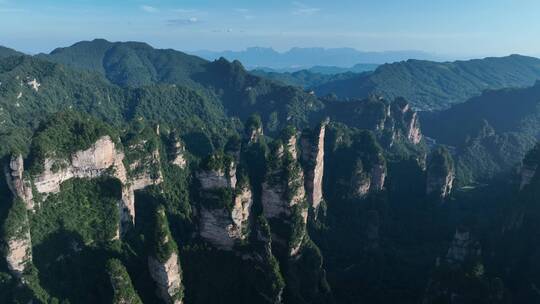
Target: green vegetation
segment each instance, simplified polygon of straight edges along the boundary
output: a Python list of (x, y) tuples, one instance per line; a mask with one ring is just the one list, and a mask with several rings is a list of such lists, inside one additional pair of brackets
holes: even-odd
[(306, 89), (308, 89), (320, 86), (326, 83), (343, 80), (349, 79), (358, 76), (358, 74), (351, 72), (340, 73), (332, 74), (325, 74), (321, 73), (313, 72), (309, 70), (303, 70), (295, 72), (287, 72), (283, 73), (273, 72), (266, 72), (262, 70), (255, 70), (251, 72), (252, 74), (278, 82), (287, 85), (297, 86)]
[(32, 241), (35, 246), (39, 245), (57, 231), (66, 230), (77, 234), (86, 246), (100, 246), (109, 242), (116, 236), (119, 221), (118, 202), (121, 196), (121, 187), (119, 181), (104, 178), (92, 180), (69, 180), (62, 184), (60, 193), (50, 195), (42, 205), (30, 218)]
[(0, 46), (0, 58), (3, 58), (13, 56), (19, 56), (23, 55), (23, 54), (19, 52), (12, 49), (6, 47)]
[(118, 144), (118, 140), (113, 129), (95, 118), (75, 112), (69, 111), (58, 113), (41, 125), (32, 141), (31, 152), (29, 156), (30, 165), (27, 167), (30, 174), (42, 173), (45, 159), (49, 158), (69, 161), (72, 153), (90, 148), (98, 139), (104, 136), (108, 136)]
[(439, 144), (444, 144), (452, 147), (456, 156), (457, 183), (462, 186), (474, 183), (482, 183), (504, 172), (508, 172), (521, 162), (527, 151), (533, 147), (540, 132), (540, 113), (538, 109), (538, 103), (540, 96), (540, 84), (532, 87), (523, 89), (506, 89), (494, 91), (489, 91), (464, 103), (438, 113), (426, 115), (422, 118), (423, 131), (428, 136), (435, 139)]
[(131, 279), (126, 269), (120, 260), (116, 259), (110, 259), (107, 263), (107, 271), (109, 275), (113, 290), (113, 304), (129, 303), (136, 304), (141, 304), (143, 303), (138, 295), (135, 290), (132, 284)]
[(381, 65), (372, 73), (351, 78), (327, 83), (322, 85), (314, 90), (321, 96), (332, 93), (342, 98), (363, 98), (373, 94), (381, 95), (391, 100), (397, 97), (403, 97), (410, 101), (415, 108), (428, 111), (445, 109), (456, 103), (461, 103), (487, 89), (499, 89), (507, 87), (523, 87), (532, 85), (540, 76), (540, 60), (535, 58), (516, 55), (506, 57), (481, 59), (440, 63), (427, 61), (413, 60)]
[(155, 212), (154, 219), (154, 225), (152, 239), (152, 247), (151, 252), (153, 257), (157, 258), (157, 260), (163, 263), (169, 259), (173, 253), (177, 253), (178, 249), (176, 243), (172, 237), (169, 227), (165, 209), (163, 206), (158, 206)]

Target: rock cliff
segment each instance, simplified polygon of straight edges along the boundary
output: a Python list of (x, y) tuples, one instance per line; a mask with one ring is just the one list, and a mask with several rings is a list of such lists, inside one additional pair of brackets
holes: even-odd
[(24, 203), (21, 199), (15, 199), (6, 220), (4, 228), (5, 241), (7, 246), (6, 251), (6, 259), (8, 268), (17, 278), (21, 278), (27, 267), (32, 261), (32, 245), (28, 215)]
[(301, 139), (302, 153), (302, 159), (305, 165), (305, 170), (306, 174), (305, 179), (305, 188), (306, 190), (308, 203), (314, 211), (315, 216), (319, 206), (323, 199), (323, 178), (324, 174), (325, 140), (326, 128), (329, 122), (327, 119), (311, 132), (304, 133)]
[(157, 287), (156, 293), (160, 299), (169, 304), (181, 304), (183, 301), (183, 292), (182, 277), (177, 246), (171, 235), (165, 210), (161, 205), (155, 212), (153, 245), (152, 248), (153, 252), (148, 256), (148, 264), (150, 275), (154, 281)]
[(439, 147), (430, 155), (427, 166), (427, 172), (426, 191), (427, 195), (434, 195), (442, 199), (444, 199), (450, 195), (455, 177), (455, 170), (453, 161), (451, 155), (446, 149)]
[[(126, 232), (122, 229), (135, 221), (134, 191), (143, 189), (150, 185), (155, 185), (162, 182), (161, 170), (154, 176), (149, 173), (147, 168), (143, 168), (130, 176), (124, 165), (124, 154), (116, 145), (109, 136), (104, 136), (98, 139), (89, 149), (74, 152), (68, 159), (62, 159), (46, 158), (43, 162), (43, 172), (24, 178), (24, 166), (22, 156), (14, 156), (10, 163), (10, 187), (16, 196), (21, 198), (25, 203), (28, 210), (32, 211), (42, 202), (35, 199), (33, 191), (45, 200), (49, 194), (58, 193), (63, 182), (73, 178), (84, 178), (91, 179), (106, 175), (118, 179), (122, 185), (122, 196), (119, 202), (119, 208), (121, 217), (120, 234)], [(156, 149), (150, 156), (153, 162), (159, 162), (159, 153)], [(130, 172), (143, 162), (137, 161), (135, 166), (130, 164)]]
[(182, 299), (177, 298), (182, 289), (181, 284), (181, 279), (179, 267), (178, 253), (172, 253), (168, 259), (164, 262), (161, 262), (157, 259), (153, 257), (149, 257), (148, 261), (149, 271), (152, 278), (155, 282), (157, 286), (157, 294), (165, 303), (172, 304), (182, 304)]
[(210, 165), (205, 170), (196, 174), (201, 186), (200, 191), (201, 204), (200, 209), (200, 235), (218, 248), (225, 250), (232, 250), (234, 246), (238, 241), (243, 240), (247, 237), (248, 223), (251, 207), (253, 203), (253, 195), (248, 181), (243, 176), (238, 182), (235, 161), (232, 157), (220, 155), (214, 155), (207, 161)]
[(262, 185), (262, 196), (263, 214), (268, 220), (271, 227), (282, 223), (291, 227), (290, 235), (275, 235), (276, 242), (283, 242), (287, 243), (289, 254), (293, 256), (299, 253), (304, 239), (306, 235), (305, 227), (307, 222), (308, 209), (304, 184), (304, 175), (301, 167), (298, 161), (297, 144), (297, 136), (296, 131), (288, 130), (283, 137), (283, 141), (279, 141), (275, 142), (271, 152), (269, 163), (269, 167), (266, 178)]

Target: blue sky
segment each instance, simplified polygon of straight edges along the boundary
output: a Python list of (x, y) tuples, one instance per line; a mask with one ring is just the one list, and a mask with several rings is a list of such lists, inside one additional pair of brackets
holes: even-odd
[(504, 55), (514, 53), (540, 55), (540, 0), (387, 0), (370, 1), (358, 0), (315, 0), (311, 1), (255, 0), (185, 0), (181, 1), (157, 0), (0, 0), (0, 44), (33, 53), (49, 51), (58, 46), (67, 46), (77, 41), (101, 38), (117, 41), (134, 40), (147, 42), (156, 47), (184, 50), (209, 49), (213, 50), (242, 49), (251, 46), (273, 47), (281, 51), (293, 47), (350, 47), (371, 51), (396, 50), (419, 50), (446, 55), (459, 56), (473, 56)]

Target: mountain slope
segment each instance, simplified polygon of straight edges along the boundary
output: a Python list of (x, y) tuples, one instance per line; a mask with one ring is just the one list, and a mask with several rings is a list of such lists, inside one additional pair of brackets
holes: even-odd
[(22, 53), (17, 51), (6, 47), (0, 46), (0, 58), (2, 58), (12, 56), (19, 56), (24, 54)]
[(239, 60), (249, 68), (294, 69), (306, 69), (317, 66), (332, 66), (348, 68), (360, 63), (367, 64), (382, 64), (415, 58), (413, 59), (437, 60), (436, 56), (431, 54), (419, 51), (398, 51), (376, 52), (366, 52), (348, 48), (294, 48), (282, 53), (278, 52), (271, 48), (253, 47), (242, 51), (225, 51), (221, 52), (205, 51), (194, 52), (194, 54), (207, 59), (212, 60), (223, 57), (229, 60)]
[(287, 72), (283, 73), (275, 72), (271, 72), (257, 69), (250, 72), (252, 74), (279, 82), (288, 85), (298, 86), (307, 89), (320, 86), (326, 83), (331, 82), (353, 78), (357, 76), (357, 74), (350, 72), (335, 74), (326, 74), (314, 72), (311, 72), (311, 70), (303, 70), (291, 73)]
[(456, 105), (447, 110), (436, 113), (426, 113), (420, 116), (424, 132), (428, 136), (434, 138), (438, 143), (456, 147), (456, 153), (458, 157), (458, 170), (463, 180), (481, 181), (514, 167), (524, 157), (526, 152), (533, 147), (540, 134), (540, 81), (533, 86), (521, 89), (505, 89), (489, 91), (464, 103)]
[(310, 113), (321, 108), (321, 103), (313, 96), (300, 89), (280, 84), (249, 74), (238, 61), (232, 62), (222, 59), (212, 62), (177, 51), (155, 49), (144, 43), (129, 42), (123, 43), (119, 42), (113, 43), (103, 40), (95, 40), (88, 42), (81, 42), (69, 47), (55, 50), (51, 54), (38, 56), (43, 59), (101, 73), (111, 82), (122, 87), (140, 87), (158, 84), (167, 84), (185, 86), (198, 91), (203, 95), (220, 101), (231, 116), (237, 116), (244, 120), (250, 115), (255, 112), (261, 113), (264, 123), (273, 125), (272, 131), (275, 131), (289, 123), (306, 127)]
[(370, 74), (324, 84), (314, 90), (320, 95), (333, 93), (342, 98), (364, 97), (370, 94), (378, 94), (390, 99), (400, 96), (409, 100), (418, 109), (427, 111), (444, 109), (453, 104), (463, 102), (487, 89), (498, 89), (508, 87), (523, 87), (532, 85), (540, 76), (540, 59), (517, 55), (512, 55), (507, 57), (479, 59), (475, 60), (439, 63), (435, 62), (414, 60), (382, 65)]
[(157, 50), (144, 43), (135, 42), (115, 43), (100, 39), (80, 42), (69, 47), (56, 49), (48, 55), (42, 54), (37, 56), (43, 59), (84, 69), (97, 71), (103, 74), (113, 83), (123, 86), (141, 86), (156, 83), (173, 83), (185, 85), (193, 85), (191, 78), (194, 74), (203, 71), (202, 66), (206, 61), (197, 57), (171, 50)]

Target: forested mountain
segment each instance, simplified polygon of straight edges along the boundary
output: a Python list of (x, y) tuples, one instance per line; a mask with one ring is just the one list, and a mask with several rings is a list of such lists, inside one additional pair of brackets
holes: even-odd
[(207, 51), (197, 51), (192, 53), (208, 60), (213, 60), (223, 57), (231, 61), (239, 60), (249, 68), (294, 69), (308, 69), (317, 66), (332, 66), (348, 68), (358, 64), (381, 64), (388, 63), (410, 59), (437, 60), (437, 56), (427, 53), (419, 51), (401, 51), (369, 52), (361, 51), (350, 48), (301, 48), (297, 47), (281, 53), (271, 48), (257, 47), (252, 47), (242, 51), (225, 51), (221, 52)]
[[(238, 61), (232, 62), (222, 59), (211, 62), (180, 52), (172, 50), (161, 50), (155, 49), (146, 44), (130, 42), (126, 43), (113, 43), (102, 40), (96, 40), (89, 42), (81, 42), (67, 48), (58, 49), (47, 55), (40, 55), (39, 58), (101, 73), (112, 83), (124, 87), (141, 87), (156, 84), (166, 84), (184, 86), (197, 90), (203, 95), (221, 100), (227, 112), (242, 119), (246, 119), (252, 113), (256, 112), (260, 113), (264, 122), (269, 122), (275, 130), (290, 121), (298, 125), (307, 123), (309, 113), (320, 108), (320, 102), (313, 96), (304, 92), (300, 89), (274, 83), (248, 73)], [(86, 57), (85, 61), (79, 62), (72, 58)]]
[(12, 56), (22, 55), (22, 53), (6, 47), (0, 46), (0, 58), (2, 58)]
[(309, 89), (325, 84), (325, 83), (353, 78), (358, 76), (358, 74), (350, 72), (345, 73), (331, 74), (327, 74), (312, 72), (309, 70), (303, 70), (291, 73), (287, 72), (283, 73), (266, 71), (260, 70), (253, 70), (249, 73), (279, 82), (283, 84), (301, 87), (305, 89)]
[(512, 55), (507, 57), (479, 59), (464, 61), (446, 62), (442, 63), (429, 61), (411, 60), (389, 64), (381, 65), (372, 73), (327, 83), (315, 88), (316, 93), (321, 96), (328, 94), (335, 94), (341, 98), (360, 98), (375, 94), (391, 99), (398, 97), (403, 97), (410, 101), (416, 109), (426, 111), (446, 109), (454, 104), (463, 102), (487, 89), (497, 89), (509, 87), (525, 87), (534, 84), (540, 77), (540, 59), (517, 55)]
[(475, 181), (480, 182), (488, 180), (495, 175), (513, 168), (535, 144), (540, 134), (540, 81), (530, 88), (516, 89), (518, 88), (485, 91), (481, 96), (475, 97), (464, 103), (456, 105), (449, 109), (441, 112), (423, 114), (421, 119), (424, 134), (435, 139), (438, 143), (453, 146), (457, 155), (458, 170), (462, 182)]
[(350, 72), (355, 73), (359, 73), (371, 71), (375, 70), (379, 64), (364, 64), (360, 63), (350, 67), (324, 66), (315, 66), (306, 69), (298, 68), (273, 69), (269, 68), (257, 68), (250, 71), (255, 71), (273, 73), (293, 73), (303, 71), (313, 73), (326, 75), (330, 75), (341, 74)]
[[(240, 63), (220, 59), (212, 62), (171, 50), (158, 50), (142, 43), (115, 43), (95, 39), (39, 56), (11, 56), (0, 60), (0, 161), (4, 172), (0, 176), (0, 222), (1, 228), (0, 303), (322, 303), (477, 303), (496, 304), (538, 302), (537, 213), (539, 147), (534, 145), (540, 129), (540, 83), (528, 88), (492, 90), (441, 112), (418, 114), (406, 97), (387, 98), (374, 94), (361, 98), (318, 97), (299, 88), (250, 74)], [(534, 74), (535, 59), (513, 56), (495, 60), (503, 75), (483, 82), (503, 84), (513, 75), (518, 82)], [(506, 60), (517, 60), (515, 73), (505, 74)], [(476, 62), (487, 78), (496, 71), (484, 67), (485, 61)], [(441, 67), (425, 67), (434, 76)], [(445, 82), (432, 81), (443, 91)]]

